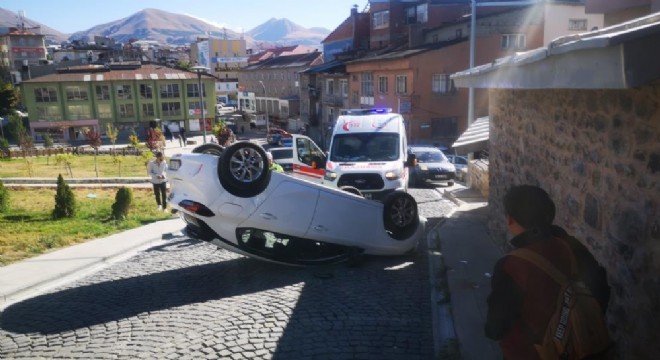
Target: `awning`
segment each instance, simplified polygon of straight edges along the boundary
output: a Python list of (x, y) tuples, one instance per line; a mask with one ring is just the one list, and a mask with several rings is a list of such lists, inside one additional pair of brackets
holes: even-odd
[(489, 138), (489, 117), (483, 117), (478, 119), (468, 127), (464, 133), (459, 136), (452, 146), (456, 152), (465, 153), (475, 152), (486, 149), (488, 148)]

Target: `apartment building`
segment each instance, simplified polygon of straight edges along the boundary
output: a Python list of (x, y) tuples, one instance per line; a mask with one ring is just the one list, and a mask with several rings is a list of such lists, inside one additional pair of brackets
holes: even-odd
[(260, 115), (268, 114), (270, 120), (274, 125), (294, 131), (303, 125), (300, 119), (300, 95), (301, 89), (300, 72), (317, 65), (323, 63), (322, 53), (317, 51), (307, 53), (273, 57), (261, 62), (247, 66), (239, 71), (239, 108), (251, 114)]
[[(23, 101), (29, 113), (30, 129), (34, 138), (39, 141), (44, 133), (49, 133), (57, 141), (72, 141), (84, 139), (84, 129), (94, 129), (104, 135), (106, 131), (106, 124), (112, 124), (120, 131), (119, 138), (125, 141), (133, 130), (142, 136), (152, 120), (167, 124), (175, 123), (185, 128), (191, 133), (199, 132), (206, 121), (208, 129), (215, 116), (215, 79), (211, 76), (203, 75), (199, 78), (195, 73), (159, 66), (136, 63), (119, 63), (106, 66), (88, 65), (60, 69), (55, 73), (21, 82)], [(200, 99), (199, 81), (201, 81), (204, 100), (204, 111)]]
[(22, 80), (30, 78), (29, 67), (45, 63), (47, 59), (46, 54), (45, 35), (41, 34), (32, 30), (21, 29), (13, 27), (8, 29), (8, 33), (0, 34), (0, 65), (8, 68), (10, 72), (14, 84), (19, 84)]
[(660, 0), (609, 0), (605, 1), (599, 0), (585, 0), (586, 12), (590, 14), (604, 14), (604, 26), (606, 27), (635, 19), (653, 13), (660, 12)]
[(245, 39), (230, 39), (209, 38), (207, 39), (201, 39), (191, 45), (190, 54), (190, 59), (192, 64), (197, 64), (209, 68), (211, 73), (217, 78), (216, 91), (218, 95), (222, 96), (235, 98), (238, 90), (238, 73), (240, 69), (248, 65), (248, 57)]

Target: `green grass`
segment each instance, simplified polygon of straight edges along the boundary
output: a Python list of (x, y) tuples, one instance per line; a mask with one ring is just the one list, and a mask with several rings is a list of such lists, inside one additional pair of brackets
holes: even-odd
[(128, 218), (122, 221), (110, 220), (111, 210), (117, 189), (111, 188), (93, 189), (71, 188), (76, 197), (78, 211), (75, 218), (55, 220), (50, 217), (55, 204), (55, 188), (23, 189), (15, 188), (8, 188), (10, 193), (10, 210), (0, 215), (0, 265), (5, 265), (51, 251), (63, 247), (116, 233), (141, 226), (151, 222), (172, 218), (172, 214), (157, 211), (152, 189), (133, 189), (134, 198)]
[[(30, 161), (33, 171), (32, 177), (56, 178), (61, 173), (66, 179), (71, 177), (68, 173), (63, 164), (57, 164), (54, 156), (47, 156), (36, 157), (3, 159), (0, 160), (0, 178), (19, 177), (30, 177), (29, 172), (29, 163)], [(143, 177), (147, 176), (145, 160), (141, 156), (127, 155), (128, 156), (117, 156), (122, 159), (121, 168), (121, 177)], [(73, 155), (73, 159), (71, 167), (74, 178), (95, 178), (96, 175), (93, 155)], [(109, 155), (97, 155), (99, 173), (99, 177), (120, 177), (119, 166), (113, 162), (113, 157)]]

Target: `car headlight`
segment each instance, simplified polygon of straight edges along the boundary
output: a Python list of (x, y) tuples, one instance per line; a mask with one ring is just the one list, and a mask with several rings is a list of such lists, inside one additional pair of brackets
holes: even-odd
[(385, 178), (388, 180), (396, 180), (400, 178), (401, 176), (401, 172), (400, 170), (397, 170), (393, 171), (389, 171), (385, 173)]
[(337, 177), (337, 174), (334, 172), (326, 170), (325, 172), (324, 179), (324, 180), (331, 181), (335, 181)]
[(420, 165), (420, 170), (424, 171), (428, 171), (428, 167), (424, 165)]

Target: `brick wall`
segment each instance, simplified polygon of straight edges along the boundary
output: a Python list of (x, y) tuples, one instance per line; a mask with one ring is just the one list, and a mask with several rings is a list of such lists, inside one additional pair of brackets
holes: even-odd
[(608, 313), (608, 320), (622, 359), (655, 359), (660, 352), (660, 231), (660, 81), (650, 85), (630, 90), (490, 90), (490, 152), (489, 156), (491, 227), (499, 246), (506, 249), (506, 232), (503, 221), (501, 200), (508, 186), (515, 184), (536, 184), (547, 190), (557, 205), (556, 223), (580, 239), (607, 269), (612, 292)]

